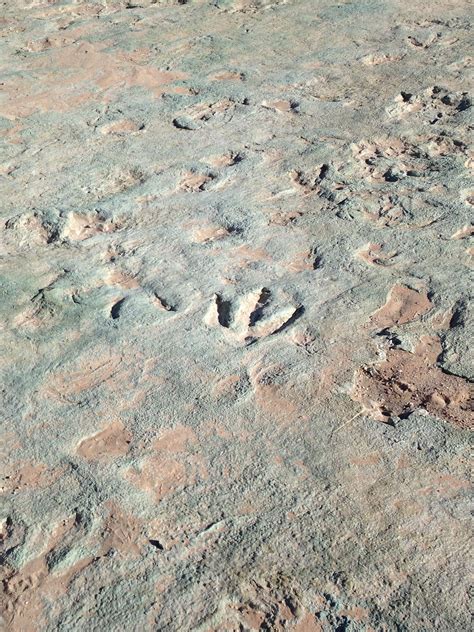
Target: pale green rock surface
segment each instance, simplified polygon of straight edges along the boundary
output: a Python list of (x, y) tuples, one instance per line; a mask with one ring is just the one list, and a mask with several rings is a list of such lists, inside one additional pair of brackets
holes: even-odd
[[(393, 347), (414, 353), (423, 335), (441, 346), (436, 366), (458, 377), (461, 391), (472, 377), (469, 276), (472, 269), (471, 210), (469, 2), (460, 1), (348, 0), (14, 1), (1, 3), (0, 188), (0, 367), (4, 475), (2, 480), (4, 628), (13, 632), (291, 630), (300, 632), (468, 630), (469, 626), (469, 409), (459, 403), (463, 424), (453, 424), (444, 412), (444, 393), (432, 393), (439, 417), (421, 408), (388, 424), (376, 420), (353, 387), (358, 367), (377, 365)], [(410, 306), (390, 306), (394, 326), (378, 327), (370, 320), (396, 284), (417, 291), (430, 305), (400, 323)], [(407, 387), (401, 376), (374, 405), (390, 406), (391, 391)]]

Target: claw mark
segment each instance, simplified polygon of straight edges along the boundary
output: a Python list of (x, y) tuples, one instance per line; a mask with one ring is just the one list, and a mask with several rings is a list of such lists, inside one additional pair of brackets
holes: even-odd
[(247, 329), (255, 324), (262, 316), (263, 310), (267, 304), (270, 297), (269, 289), (263, 288), (249, 294), (241, 300), (234, 321), (234, 327), (242, 330)]

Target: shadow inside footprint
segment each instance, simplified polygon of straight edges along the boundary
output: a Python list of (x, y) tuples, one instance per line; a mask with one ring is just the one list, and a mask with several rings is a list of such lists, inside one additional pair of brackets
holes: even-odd
[(271, 298), (271, 291), (267, 288), (263, 287), (261, 291), (259, 298), (254, 310), (251, 313), (249, 317), (249, 324), (251, 327), (262, 318), (265, 307), (267, 306)]
[(231, 323), (232, 307), (232, 303), (228, 300), (224, 300), (220, 295), (216, 295), (216, 299), (217, 315), (219, 324), (225, 328), (229, 328)]

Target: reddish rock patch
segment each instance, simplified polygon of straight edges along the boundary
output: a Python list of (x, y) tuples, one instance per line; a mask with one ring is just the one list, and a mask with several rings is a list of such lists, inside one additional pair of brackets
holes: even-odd
[(472, 236), (474, 233), (474, 225), (466, 225), (457, 231), (452, 235), (451, 239), (457, 240), (466, 238)]
[(50, 554), (61, 547), (67, 537), (75, 532), (77, 526), (73, 518), (66, 518), (55, 527), (44, 548), (43, 552), (24, 564), (20, 569), (14, 569), (5, 564), (0, 572), (0, 577), (3, 583), (4, 595), (0, 608), (3, 619), (9, 632), (35, 632), (43, 627), (45, 623), (44, 609), (47, 603), (51, 604), (66, 593), (69, 585), (74, 576), (91, 563), (93, 558), (87, 557), (75, 561), (67, 567), (56, 573), (51, 573), (47, 559)]
[(211, 76), (210, 79), (213, 81), (242, 81), (244, 77), (242, 73), (236, 72), (226, 71), (222, 71)]
[(178, 188), (188, 192), (199, 192), (204, 190), (207, 183), (211, 181), (212, 177), (208, 175), (204, 174), (194, 173), (188, 172), (190, 173), (186, 173)]
[(356, 252), (357, 257), (369, 265), (374, 266), (388, 266), (392, 265), (394, 264), (389, 262), (397, 255), (396, 251), (389, 252), (387, 253), (383, 251), (383, 244), (369, 243)]
[(429, 299), (426, 291), (419, 292), (401, 284), (396, 284), (391, 289), (389, 293), (385, 304), (370, 317), (370, 326), (373, 328), (388, 328), (397, 325), (402, 325), (417, 319), (431, 310), (432, 304)]
[(122, 380), (126, 376), (121, 373), (122, 358), (116, 355), (103, 356), (94, 358), (85, 358), (78, 363), (77, 369), (53, 374), (45, 387), (45, 395), (60, 401), (68, 401), (70, 398), (83, 392), (91, 390), (105, 384), (113, 389), (124, 386)]
[(206, 479), (208, 474), (204, 459), (198, 454), (190, 453), (190, 447), (198, 441), (193, 429), (183, 426), (178, 426), (166, 432), (154, 443), (154, 452), (145, 458), (138, 467), (130, 469), (127, 473), (127, 478), (135, 485), (152, 495), (157, 502), (166, 496), (175, 492), (178, 488), (195, 484), (200, 480)]
[(77, 453), (84, 458), (91, 461), (95, 460), (110, 459), (125, 455), (128, 451), (132, 438), (131, 433), (125, 429), (121, 422), (114, 422), (103, 430), (92, 436), (81, 441), (77, 449)]
[(100, 132), (105, 135), (118, 135), (131, 134), (139, 132), (143, 127), (143, 126), (131, 120), (126, 119), (122, 119), (104, 125), (100, 128)]
[(294, 632), (322, 632), (323, 630), (321, 623), (317, 620), (313, 614), (308, 613), (294, 626)]
[(121, 556), (135, 558), (141, 555), (145, 539), (142, 533), (142, 526), (139, 520), (135, 517), (124, 512), (121, 507), (112, 502), (108, 503), (109, 514), (105, 520), (102, 534), (103, 540), (103, 552), (106, 553), (111, 550), (116, 550)]
[(467, 379), (446, 373), (434, 364), (441, 350), (438, 338), (425, 336), (421, 338), (420, 342), (413, 353), (400, 349), (389, 349), (385, 361), (375, 365), (359, 368), (356, 372), (352, 398), (361, 404), (365, 413), (376, 420), (387, 422), (394, 416), (406, 416), (421, 407), (434, 416), (452, 423), (461, 428), (474, 428), (473, 397), (472, 386)]
[(197, 436), (192, 428), (180, 425), (164, 432), (155, 443), (155, 450), (162, 450), (170, 452), (184, 452), (189, 445), (197, 444)]
[(171, 494), (181, 487), (193, 485), (200, 479), (207, 478), (207, 471), (200, 457), (191, 456), (184, 462), (165, 456), (156, 456), (155, 455), (147, 458), (142, 464), (139, 469), (134, 469), (128, 472), (128, 478), (133, 484), (152, 495), (157, 502)]
[(228, 236), (230, 232), (225, 228), (221, 226), (211, 226), (202, 227), (196, 231), (193, 237), (193, 241), (197, 243), (205, 243), (214, 241), (219, 240)]
[(51, 469), (43, 463), (16, 463), (4, 477), (0, 488), (0, 492), (5, 493), (14, 493), (32, 489), (49, 487), (59, 476), (62, 470), (56, 469)]

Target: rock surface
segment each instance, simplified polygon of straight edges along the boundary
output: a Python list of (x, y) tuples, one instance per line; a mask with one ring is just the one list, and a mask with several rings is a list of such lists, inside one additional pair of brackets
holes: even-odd
[(2, 534), (3, 626), (12, 632), (158, 630), (167, 632), (265, 630), (304, 632), (469, 630), (469, 431), (473, 427), (468, 277), (472, 267), (472, 157), (469, 153), (469, 2), (461, 0), (132, 0), (12, 0), (1, 4), (0, 176), (1, 407), (3, 422)]

